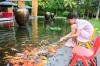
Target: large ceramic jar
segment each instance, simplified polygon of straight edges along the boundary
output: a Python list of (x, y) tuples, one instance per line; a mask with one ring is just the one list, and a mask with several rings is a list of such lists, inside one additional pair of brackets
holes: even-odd
[(19, 26), (19, 27), (24, 26), (26, 26), (26, 22), (28, 22), (29, 18), (29, 11), (25, 8), (17, 8), (14, 12), (15, 15), (15, 19), (17, 23)]
[(45, 18), (45, 22), (50, 22), (51, 17), (51, 13), (49, 12), (45, 12), (44, 16)]

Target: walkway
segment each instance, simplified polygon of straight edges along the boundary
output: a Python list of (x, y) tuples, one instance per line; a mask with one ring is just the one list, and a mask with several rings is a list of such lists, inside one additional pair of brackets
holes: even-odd
[[(54, 55), (56, 56), (52, 56), (54, 57), (49, 58), (49, 60), (45, 66), (68, 66), (70, 60), (72, 56), (71, 50), (72, 49), (64, 46), (62, 48), (58, 49), (56, 54)], [(97, 66), (100, 66), (100, 48), (99, 51), (97, 53)]]

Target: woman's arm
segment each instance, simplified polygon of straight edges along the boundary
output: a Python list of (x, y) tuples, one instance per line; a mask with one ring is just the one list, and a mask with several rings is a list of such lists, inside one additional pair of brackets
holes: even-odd
[(74, 25), (71, 25), (71, 32), (62, 38), (62, 40), (68, 40), (66, 39), (76, 37), (80, 34), (80, 30), (77, 29), (77, 25), (76, 24), (72, 24)]
[(77, 30), (77, 25), (75, 24), (71, 26), (71, 32), (69, 34), (68, 33), (66, 37), (70, 38), (77, 37), (80, 35), (80, 31), (82, 30), (78, 29)]

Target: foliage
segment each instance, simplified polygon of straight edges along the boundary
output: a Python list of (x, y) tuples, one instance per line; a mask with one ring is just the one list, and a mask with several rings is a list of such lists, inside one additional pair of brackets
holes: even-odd
[(31, 6), (32, 6), (31, 1), (26, 1), (25, 4)]
[(38, 0), (39, 2), (39, 8), (40, 12), (42, 8), (43, 9), (46, 11), (54, 12), (57, 14), (55, 15), (64, 16), (68, 14), (66, 13), (73, 11), (80, 15), (82, 17), (87, 17), (87, 18), (91, 17), (95, 17), (97, 12), (97, 8), (99, 3), (98, 4), (99, 0), (45, 0), (47, 1), (42, 0)]
[(6, 1), (4, 0), (0, 0), (0, 2), (2, 1)]
[(77, 3), (73, 0), (64, 0), (64, 5), (67, 9), (72, 10), (75, 8), (76, 8), (77, 4), (76, 6)]
[(60, 11), (64, 9), (64, 7), (63, 0), (45, 0), (47, 1), (42, 0), (38, 0), (39, 4), (39, 10), (41, 10), (53, 12), (57, 14), (59, 10)]
[(89, 20), (94, 26), (96, 29), (96, 33), (99, 34), (100, 34), (100, 19), (97, 20), (93, 18)]
[[(71, 11), (76, 13), (80, 15), (78, 16), (84, 17), (82, 18), (87, 17), (88, 18), (92, 17), (96, 17), (97, 12), (99, 4), (99, 2), (100, 0), (38, 0), (38, 4), (39, 8), (38, 6), (39, 12), (38, 11), (39, 15), (44, 15), (42, 14), (46, 11), (53, 12), (58, 16), (65, 16), (69, 13), (67, 12), (71, 12)], [(32, 6), (32, 1), (26, 1), (26, 5)], [(1, 1), (6, 1), (4, 0), (0, 0)], [(99, 16), (100, 16), (100, 15), (98, 12)]]

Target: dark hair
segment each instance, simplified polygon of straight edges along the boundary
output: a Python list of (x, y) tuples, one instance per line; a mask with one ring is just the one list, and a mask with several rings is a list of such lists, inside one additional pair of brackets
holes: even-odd
[(77, 18), (77, 15), (75, 13), (71, 12), (67, 15), (67, 19), (70, 19)]

